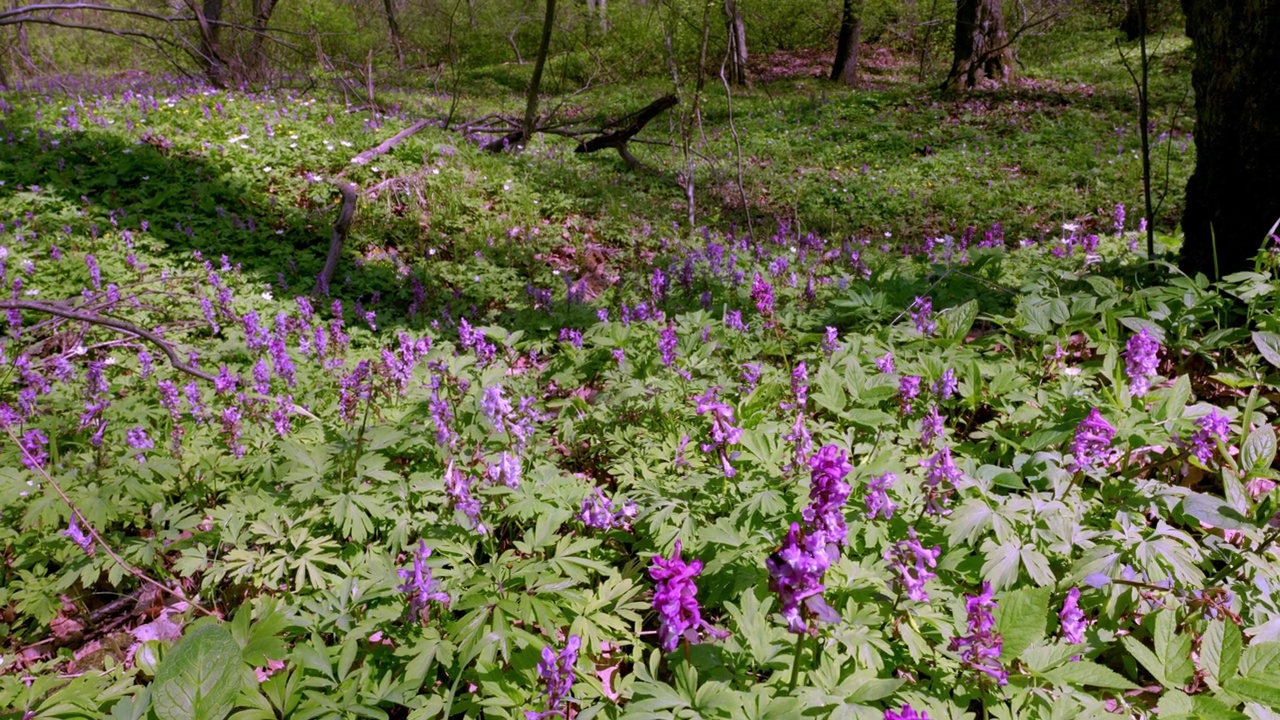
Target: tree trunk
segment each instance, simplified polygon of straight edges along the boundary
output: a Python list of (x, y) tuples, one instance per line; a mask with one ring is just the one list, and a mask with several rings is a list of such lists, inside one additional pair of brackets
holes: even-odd
[(859, 13), (855, 12), (855, 0), (843, 0), (842, 19), (837, 44), (835, 57), (831, 73), (830, 79), (851, 87), (856, 83), (862, 21)]
[(1128, 41), (1134, 41), (1147, 31), (1148, 24), (1145, 15), (1149, 15), (1145, 2), (1138, 0), (1129, 0), (1126, 4), (1126, 10), (1119, 29), (1124, 32)]
[(1280, 7), (1270, 0), (1182, 0), (1187, 34), (1192, 40), (1195, 56), (1192, 79), (1196, 111), (1195, 133), (1196, 167), (1187, 185), (1183, 219), (1184, 240), (1181, 261), (1183, 271), (1218, 277), (1251, 267), (1251, 260), (1266, 240), (1266, 233), (1280, 217), (1280, 81)]
[(265, 79), (270, 71), (265, 47), (266, 35), (272, 14), (277, 4), (277, 0), (253, 0), (253, 33), (250, 43), (249, 55), (255, 77), (259, 79)]
[(208, 82), (216, 87), (224, 88), (228, 86), (229, 69), (220, 47), (222, 8), (222, 0), (203, 0), (203, 5), (197, 6), (195, 0), (188, 0), (188, 6), (195, 12), (200, 36), (199, 54)]
[(729, 59), (727, 68), (729, 81), (738, 85), (748, 85), (749, 81), (747, 69), (748, 51), (746, 42), (745, 25), (737, 0), (724, 0), (724, 11), (728, 40), (727, 54)]
[(1014, 66), (1012, 50), (1004, 26), (1000, 0), (959, 0), (956, 17), (953, 66), (942, 88), (946, 91), (975, 88), (983, 79), (1005, 84), (1012, 79)]
[(524, 144), (528, 143), (536, 127), (541, 80), (548, 53), (555, 18), (556, 0), (546, 0), (546, 10), (540, 43), (528, 91), (526, 109), (522, 127)]
[(403, 68), (405, 63), (404, 54), (404, 42), (402, 32), (398, 20), (395, 4), (395, 0), (383, 0), (384, 4), (384, 10), (394, 51), (395, 51), (398, 65)]

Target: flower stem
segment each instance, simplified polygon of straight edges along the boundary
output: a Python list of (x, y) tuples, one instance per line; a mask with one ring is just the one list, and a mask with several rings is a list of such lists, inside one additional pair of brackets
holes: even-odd
[(802, 654), (803, 642), (805, 635), (802, 633), (797, 633), (796, 643), (793, 656), (793, 661), (792, 670), (789, 682), (788, 691), (794, 691), (798, 680), (801, 654)]

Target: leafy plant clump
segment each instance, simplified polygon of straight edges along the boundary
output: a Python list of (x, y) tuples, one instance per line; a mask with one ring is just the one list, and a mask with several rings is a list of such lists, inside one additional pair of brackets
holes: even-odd
[[(323, 301), (305, 293), (315, 256), (306, 234), (330, 221), (330, 195), (307, 175), (335, 172), (353, 152), (316, 128), (354, 145), (374, 134), (330, 107), (288, 104), (270, 129), (247, 126), (256, 98), (146, 95), (62, 111), (65, 133), (23, 129), (12, 112), (0, 234), (6, 318), (0, 398), (0, 705), (23, 717), (739, 718), (840, 717), (1273, 717), (1280, 675), (1275, 414), (1280, 337), (1271, 289), (1280, 263), (1268, 248), (1253, 271), (1218, 282), (1144, 269), (1120, 208), (1037, 241), (1006, 242), (997, 225), (929, 238), (905, 254), (856, 237), (829, 239), (782, 221), (765, 233), (711, 228), (674, 237), (640, 230), (625, 273), (600, 291), (578, 261), (591, 242), (548, 235), (575, 210), (510, 199), (526, 186), (450, 163), (468, 148), (434, 148), (418, 187), (456, 181), (463, 199), (430, 222), (488, 221), (498, 231), (466, 248), (420, 239), (426, 266), (414, 266), (362, 237), (364, 266)], [(138, 144), (105, 127), (183, 110), (224, 130), (229, 139), (183, 155), (154, 133)], [(181, 183), (147, 186), (158, 173)]]

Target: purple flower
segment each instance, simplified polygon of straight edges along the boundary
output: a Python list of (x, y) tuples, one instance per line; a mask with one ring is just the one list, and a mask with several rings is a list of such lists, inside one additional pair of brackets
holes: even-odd
[(1113, 219), (1114, 221), (1113, 226), (1117, 235), (1123, 233), (1126, 215), (1125, 207), (1123, 203), (1117, 203), (1114, 209)]
[(927, 712), (921, 711), (916, 711), (911, 705), (907, 704), (902, 706), (900, 710), (896, 711), (886, 708), (883, 720), (930, 720)]
[(512, 414), (512, 407), (503, 394), (503, 389), (501, 385), (494, 385), (484, 390), (481, 402), (481, 409), (485, 416), (498, 432), (504, 432), (506, 428), (505, 420)]
[(887, 374), (891, 374), (895, 372), (894, 359), (892, 353), (886, 353), (886, 354), (876, 359), (875, 362), (877, 369), (882, 373)]
[(808, 379), (807, 364), (801, 360), (791, 372), (791, 389), (793, 394), (794, 402), (790, 404), (784, 404), (783, 409), (796, 409), (803, 411), (807, 406), (808, 384)]
[(101, 288), (101, 270), (94, 254), (85, 254), (84, 261), (89, 270), (91, 282), (94, 289), (97, 290)]
[(670, 560), (655, 554), (648, 572), (656, 584), (653, 597), (653, 607), (658, 614), (659, 624), (658, 634), (661, 648), (666, 652), (672, 652), (682, 638), (691, 644), (698, 644), (703, 632), (715, 637), (726, 637), (727, 633), (714, 628), (701, 618), (699, 603), (696, 598), (697, 589), (694, 579), (702, 571), (703, 563), (696, 559), (687, 563), (681, 558), (682, 543), (677, 540)]
[[(834, 445), (824, 445), (809, 461), (811, 472), (810, 503), (802, 513), (807, 529), (824, 534), (827, 541), (837, 546), (847, 546), (848, 531), (843, 510), (852, 488), (843, 480), (852, 469), (844, 452)], [(837, 550), (831, 560), (838, 559)]]
[(598, 487), (594, 487), (593, 492), (582, 500), (580, 512), (576, 517), (588, 527), (601, 530), (609, 530), (624, 524), (628, 520), (635, 517), (637, 509), (634, 503), (629, 500), (624, 502), (621, 508), (615, 510), (615, 503), (604, 495), (603, 491)]
[(1206, 415), (1197, 420), (1197, 431), (1190, 440), (1191, 453), (1203, 464), (1207, 463), (1213, 458), (1220, 440), (1225, 440), (1229, 435), (1230, 429), (1228, 416), (1219, 412), (1216, 407)]
[(873, 476), (866, 488), (865, 503), (867, 511), (867, 519), (872, 520), (882, 516), (886, 519), (891, 519), (898, 506), (890, 500), (887, 492), (888, 488), (898, 479), (893, 472), (887, 472), (877, 477)]
[(926, 471), (926, 477), (922, 485), (925, 494), (926, 514), (948, 515), (951, 511), (945, 507), (955, 491), (957, 483), (963, 478), (963, 474), (955, 464), (949, 446), (944, 445), (934, 456), (920, 462)]
[(895, 577), (899, 588), (913, 601), (925, 603), (929, 601), (929, 597), (924, 587), (928, 580), (937, 577), (931, 570), (935, 568), (942, 548), (936, 546), (931, 549), (925, 549), (919, 541), (914, 527), (908, 527), (908, 539), (898, 541), (895, 545), (884, 553), (884, 557)]
[(926, 412), (921, 421), (920, 437), (922, 446), (927, 448), (931, 445), (933, 440), (944, 435), (945, 427), (943, 419), (939, 413), (936, 406), (931, 406)]
[(901, 409), (903, 414), (907, 415), (911, 414), (913, 408), (912, 401), (919, 395), (921, 382), (920, 376), (902, 376), (899, 381), (899, 400)]
[(1149, 332), (1145, 327), (1127, 341), (1124, 353), (1126, 373), (1130, 381), (1130, 394), (1135, 397), (1143, 397), (1149, 389), (1149, 379), (1157, 374), (1158, 355), (1161, 348), (1157, 340)]
[(371, 367), (369, 361), (363, 359), (348, 373), (341, 378), (339, 391), (339, 414), (348, 423), (354, 422), (361, 403), (367, 401), (371, 394)]
[(785, 472), (790, 472), (793, 468), (803, 466), (809, 462), (813, 444), (811, 435), (807, 427), (804, 413), (798, 413), (790, 433), (784, 436), (784, 440), (793, 446), (793, 453), (792, 462), (783, 468)]
[(621, 348), (617, 348), (610, 351), (615, 363), (620, 365), (625, 359), (625, 349)]
[(446, 492), (449, 496), (455, 509), (464, 515), (477, 533), (483, 535), (487, 533), (487, 529), (481, 520), (481, 502), (472, 495), (471, 491), (475, 478), (455, 468), (451, 461), (446, 471), (444, 479)]
[(78, 512), (73, 510), (68, 528), (61, 533), (68, 537), (79, 546), (86, 553), (92, 554), (94, 550), (94, 541), (91, 535), (83, 531), (77, 524), (77, 518)]
[(1076, 467), (1081, 470), (1088, 471), (1099, 465), (1104, 465), (1109, 462), (1108, 449), (1115, 436), (1115, 429), (1103, 417), (1097, 408), (1092, 408), (1089, 414), (1077, 425), (1073, 446), (1073, 454)]
[(727, 328), (742, 332), (747, 332), (748, 326), (743, 322), (741, 310), (731, 310), (725, 312), (724, 322)]
[(821, 597), (825, 587), (821, 581), (830, 564), (826, 536), (821, 532), (803, 532), (798, 523), (792, 523), (785, 540), (779, 549), (765, 561), (770, 575), (769, 589), (778, 594), (781, 614), (786, 621), (790, 632), (797, 633), (807, 632), (809, 628), (807, 619), (811, 617), (826, 622), (838, 622), (842, 619)]
[(919, 309), (910, 313), (911, 318), (917, 331), (926, 336), (932, 336), (936, 330), (936, 322), (933, 318), (932, 301), (930, 297), (916, 297), (912, 307)]
[(152, 374), (154, 369), (153, 364), (153, 357), (145, 348), (138, 351), (138, 357), (140, 368), (140, 377), (144, 379), (148, 378)]
[[(153, 449), (155, 445), (144, 428), (140, 426), (136, 426), (126, 431), (126, 441), (131, 448), (139, 451)], [(135, 455), (135, 459), (140, 463), (145, 463), (145, 456), (141, 451)]]
[(522, 475), (522, 469), (520, 458), (516, 455), (503, 450), (497, 463), (489, 465), (487, 472), (490, 482), (501, 482), (509, 488), (515, 488), (519, 486)]
[(759, 273), (755, 273), (750, 295), (756, 306), (758, 313), (767, 318), (771, 318), (774, 313), (774, 301), (773, 288)]
[(237, 459), (242, 458), (245, 452), (245, 448), (241, 441), (242, 427), (241, 423), (242, 415), (241, 410), (235, 406), (230, 406), (223, 410), (220, 417), (220, 423), (229, 448)]
[(954, 395), (958, 388), (958, 381), (954, 369), (948, 368), (943, 373), (939, 380), (932, 384), (931, 389), (934, 394), (941, 400), (948, 400)]
[(975, 596), (966, 596), (966, 609), (968, 616), (968, 635), (953, 637), (949, 646), (952, 651), (960, 650), (961, 661), (964, 666), (993, 678), (1001, 686), (1007, 684), (1008, 673), (999, 660), (1002, 647), (1002, 637), (993, 631), (995, 623), (991, 610), (997, 606), (993, 598), (990, 582), (983, 582), (981, 592)]
[(742, 429), (736, 426), (733, 408), (717, 399), (718, 388), (714, 387), (695, 399), (697, 415), (710, 415), (712, 423), (709, 431), (711, 442), (699, 445), (704, 453), (718, 452), (726, 478), (733, 477), (735, 473), (725, 448), (741, 441)]
[(410, 611), (425, 620), (426, 612), (431, 601), (435, 601), (446, 606), (451, 602), (448, 594), (439, 590), (439, 581), (434, 579), (432, 569), (425, 564), (432, 553), (431, 548), (427, 547), (424, 540), (420, 540), (419, 548), (414, 557), (412, 570), (402, 569), (398, 571), (399, 576), (406, 581), (398, 590), (408, 595)]
[(567, 328), (561, 328), (559, 335), (559, 341), (568, 343), (576, 348), (581, 348), (583, 344), (583, 338), (581, 332), (575, 329)]
[(45, 450), (49, 442), (47, 435), (39, 429), (29, 429), (23, 436), (20, 444), (23, 452), (22, 462), (28, 469), (35, 470), (42, 469), (49, 458)]
[(219, 374), (215, 379), (215, 391), (219, 394), (235, 393), (239, 381), (238, 377), (232, 374), (227, 366), (224, 364), (220, 366)]
[(665, 367), (669, 367), (673, 364), (678, 343), (678, 337), (675, 329), (672, 325), (668, 325), (660, 331), (660, 337), (658, 341), (658, 348), (661, 353), (662, 361)]
[(761, 365), (754, 363), (745, 363), (742, 367), (740, 378), (742, 384), (741, 393), (748, 394), (754, 390), (761, 376)]
[(839, 349), (838, 336), (838, 332), (836, 328), (831, 326), (826, 326), (822, 343), (822, 348), (824, 353), (828, 358)]
[(568, 638), (565, 648), (557, 654), (549, 645), (544, 647), (537, 667), (539, 674), (545, 683), (547, 691), (547, 710), (543, 712), (525, 711), (526, 720), (544, 720), (551, 717), (567, 717), (567, 703), (575, 701), (569, 695), (576, 678), (575, 669), (581, 644), (580, 636), (573, 635)]
[(1061, 623), (1063, 636), (1069, 643), (1078, 644), (1084, 642), (1084, 631), (1087, 625), (1084, 615), (1077, 604), (1081, 593), (1079, 587), (1072, 587), (1068, 593), (1059, 616)]

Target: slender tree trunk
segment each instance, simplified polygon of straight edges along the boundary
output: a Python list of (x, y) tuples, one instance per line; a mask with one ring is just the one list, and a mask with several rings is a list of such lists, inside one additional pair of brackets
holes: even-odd
[(1195, 131), (1196, 167), (1188, 182), (1182, 224), (1185, 237), (1181, 257), (1181, 268), (1188, 273), (1202, 272), (1213, 278), (1252, 267), (1251, 260), (1265, 242), (1269, 228), (1280, 218), (1280, 95), (1280, 7), (1272, 0), (1182, 0), (1187, 34), (1193, 42), (1194, 58), (1192, 82), (1195, 93), (1196, 119)]
[(395, 4), (395, 0), (383, 0), (385, 14), (394, 51), (395, 51), (398, 65), (403, 68), (405, 64), (404, 49), (404, 41), (401, 29), (398, 20)]
[(983, 79), (1005, 84), (1012, 79), (1014, 67), (1012, 51), (1004, 25), (1000, 0), (958, 0), (955, 30), (953, 66), (943, 86), (944, 90), (970, 89), (976, 87)]
[(555, 18), (556, 0), (546, 0), (546, 12), (538, 51), (528, 91), (526, 109), (522, 125), (524, 145), (529, 142), (535, 129), (538, 116), (538, 108), (540, 88), (543, 72), (548, 53)]
[(831, 73), (831, 80), (850, 86), (856, 83), (862, 21), (860, 13), (855, 10), (855, 0), (843, 0), (842, 19), (837, 44), (835, 57)]
[(264, 79), (269, 75), (269, 65), (265, 47), (266, 35), (270, 22), (271, 17), (277, 4), (277, 0), (253, 0), (253, 33), (250, 43), (249, 55), (255, 78)]
[(226, 87), (229, 79), (229, 69), (220, 47), (222, 8), (222, 0), (203, 0), (202, 5), (197, 5), (195, 0), (188, 0), (188, 7), (193, 10), (196, 16), (200, 37), (199, 54), (208, 82), (217, 87)]
[(738, 85), (745, 85), (749, 84), (747, 67), (748, 53), (746, 41), (745, 24), (737, 0), (724, 0), (724, 11), (728, 40), (728, 75), (731, 82)]

